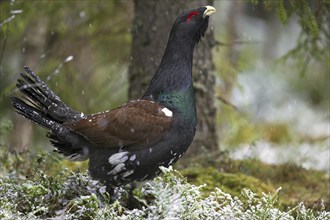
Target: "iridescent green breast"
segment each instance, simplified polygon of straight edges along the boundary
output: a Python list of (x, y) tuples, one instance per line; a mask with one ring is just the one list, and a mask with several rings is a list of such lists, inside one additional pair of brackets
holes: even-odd
[(186, 89), (184, 89), (167, 93), (159, 94), (157, 98), (157, 102), (159, 102), (170, 109), (173, 110), (178, 113), (178, 117), (182, 119), (185, 123), (187, 123), (195, 125), (197, 119), (196, 115), (195, 102), (193, 90), (193, 89), (192, 85)]

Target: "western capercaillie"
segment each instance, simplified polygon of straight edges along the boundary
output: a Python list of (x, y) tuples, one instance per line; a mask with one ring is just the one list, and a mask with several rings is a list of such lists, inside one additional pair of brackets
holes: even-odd
[(131, 101), (117, 108), (107, 111), (89, 115), (74, 110), (63, 102), (30, 68), (25, 67), (26, 73), (21, 73), (21, 77), (17, 81), (17, 88), (27, 96), (27, 100), (15, 97), (12, 98), (12, 102), (17, 112), (48, 130), (47, 136), (59, 153), (74, 161), (80, 161), (89, 159), (89, 173), (94, 178), (100, 180), (113, 187), (136, 181), (142, 181), (153, 178), (160, 172), (159, 166), (167, 167), (175, 163), (186, 151), (193, 139), (195, 132), (197, 118), (196, 114), (192, 76), (192, 70), (193, 52), (196, 44), (200, 41), (208, 27), (209, 16), (215, 12), (215, 8), (211, 6), (205, 6), (182, 13), (175, 21), (170, 32), (166, 49), (161, 62), (144, 95), (139, 99)]

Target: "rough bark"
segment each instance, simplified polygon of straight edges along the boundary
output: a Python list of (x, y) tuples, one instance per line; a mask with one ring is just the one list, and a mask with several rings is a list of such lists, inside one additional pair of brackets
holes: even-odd
[[(172, 24), (176, 17), (183, 11), (190, 9), (213, 4), (213, 0), (185, 1), (172, 0), (152, 1), (134, 0), (135, 5), (134, 8), (135, 16), (132, 27), (132, 49), (131, 64), (129, 70), (129, 99), (141, 97), (160, 62), (163, 54)], [(198, 119), (198, 123), (196, 135), (193, 143), (189, 149), (190, 153), (197, 153), (204, 147), (209, 150), (217, 150), (216, 115), (216, 110), (214, 104), (214, 86), (215, 84), (214, 67), (212, 60), (212, 48), (214, 44), (213, 29), (209, 27), (205, 37), (196, 47), (194, 56), (193, 73)]]

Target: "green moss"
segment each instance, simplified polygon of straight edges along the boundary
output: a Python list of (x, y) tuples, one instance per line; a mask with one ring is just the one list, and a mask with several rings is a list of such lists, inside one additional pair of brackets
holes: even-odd
[[(317, 211), (323, 209), (323, 204), (326, 210), (330, 210), (330, 178), (325, 172), (313, 170), (307, 170), (297, 165), (290, 163), (278, 165), (270, 165), (254, 159), (247, 159), (235, 161), (229, 160), (225, 162), (219, 161), (210, 167), (205, 167), (208, 165), (198, 165), (195, 162), (195, 167), (186, 168), (180, 171), (188, 180), (188, 182), (198, 185), (207, 184), (203, 189), (206, 196), (213, 191), (215, 187), (219, 188), (225, 192), (238, 197), (243, 188), (249, 188), (259, 196), (264, 192), (274, 192), (276, 189), (281, 188), (279, 194), (279, 202), (282, 209), (287, 210), (291, 207), (296, 207), (299, 203), (304, 202), (307, 207)], [(221, 172), (213, 167), (220, 167), (224, 170)], [(205, 160), (199, 157), (200, 162)]]
[[(175, 201), (183, 207), (191, 207), (178, 210), (178, 215), (191, 219), (194, 213), (203, 213), (207, 215), (212, 211), (221, 216), (228, 211), (233, 212), (245, 219), (269, 219), (261, 216), (270, 216), (269, 209), (285, 211), (280, 216), (291, 214), (296, 217), (302, 214), (310, 218), (301, 217), (296, 219), (315, 219), (309, 216), (328, 215), (319, 201), (324, 200), (325, 209), (329, 211), (329, 204), (327, 198), (329, 198), (329, 178), (323, 172), (306, 170), (291, 164), (277, 166), (264, 164), (257, 160), (227, 161), (222, 160), (214, 161), (211, 166), (199, 157), (199, 162), (204, 161), (204, 167), (200, 165), (191, 166), (181, 171), (185, 178), (178, 172), (165, 168), (166, 172), (160, 177), (148, 182), (141, 188), (134, 190), (134, 194), (141, 202), (142, 207), (131, 214), (127, 208), (127, 197), (122, 197), (128, 193), (128, 189), (121, 189), (121, 199), (115, 203), (108, 205), (109, 195), (104, 192), (104, 187), (93, 180), (88, 175), (65, 170), (56, 173), (56, 170), (63, 166), (62, 160), (47, 153), (43, 153), (37, 156), (19, 155), (14, 156), (5, 151), (1, 158), (7, 158), (7, 163), (0, 179), (0, 218), (9, 218), (17, 215), (28, 216), (32, 218), (47, 218), (57, 216), (63, 212), (72, 219), (111, 219), (115, 216), (133, 214), (140, 217), (147, 217), (146, 213), (164, 218)], [(308, 209), (304, 206), (298, 205), (302, 200)], [(276, 192), (275, 188), (283, 187), (281, 191)], [(222, 172), (213, 167), (223, 167)], [(246, 214), (247, 209), (252, 214)], [(19, 158), (19, 162), (13, 162)], [(202, 187), (194, 185), (204, 185)]]
[(181, 173), (189, 180), (187, 181), (194, 184), (201, 185), (205, 184), (207, 185), (203, 188), (206, 194), (213, 192), (215, 187), (219, 188), (223, 191), (230, 194), (235, 196), (239, 196), (244, 188), (249, 188), (255, 193), (259, 195), (263, 192), (268, 193), (268, 192), (273, 193), (275, 192), (275, 188), (270, 184), (268, 184), (256, 178), (244, 174), (236, 173), (224, 173), (219, 171), (212, 167), (205, 168), (203, 167), (197, 167), (193, 168), (188, 168), (181, 171)]
[(284, 123), (272, 123), (270, 124), (264, 124), (260, 126), (260, 130), (263, 130), (265, 139), (266, 139), (271, 142), (276, 143), (285, 143), (289, 142), (293, 138), (290, 133), (289, 125)]
[(306, 206), (317, 210), (321, 210), (321, 200), (324, 203), (326, 210), (330, 210), (330, 180), (329, 175), (322, 171), (311, 170), (307, 170), (295, 164), (290, 163), (277, 165), (271, 165), (263, 163), (261, 161), (253, 159), (245, 159), (247, 160), (236, 161), (232, 161), (226, 166), (227, 172), (242, 173), (249, 176), (253, 176), (263, 182), (271, 182), (274, 187), (277, 188), (281, 187), (282, 189), (279, 194), (281, 203), (283, 207), (292, 207), (302, 202), (304, 202)]

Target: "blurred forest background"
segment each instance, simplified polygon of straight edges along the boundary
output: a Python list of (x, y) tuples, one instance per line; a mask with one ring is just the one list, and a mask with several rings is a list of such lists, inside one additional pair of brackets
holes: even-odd
[[(206, 97), (211, 100), (212, 106), (198, 105), (200, 114), (206, 111), (199, 128), (207, 136), (197, 136), (193, 147), (199, 149), (198, 153), (190, 152), (177, 167), (197, 166), (212, 167), (219, 171), (238, 172), (254, 176), (266, 182), (276, 182), (275, 187), (285, 185), (284, 180), (291, 178), (297, 184), (303, 183), (309, 174), (304, 173), (306, 169), (316, 170), (318, 179), (312, 179), (313, 187), (301, 189), (297, 194), (297, 200), (305, 199), (309, 200), (329, 199), (330, 141), (330, 76), (329, 19), (330, 3), (326, 0), (308, 0), (304, 1), (282, 0), (274, 1), (264, 0), (237, 1), (196, 1), (188, 4), (203, 5), (209, 2), (218, 10), (210, 19), (209, 34), (206, 47), (210, 49), (212, 61), (207, 74), (207, 81), (212, 87), (203, 86), (203, 77), (197, 77), (203, 72), (197, 71), (195, 79), (196, 90), (202, 91), (197, 98), (202, 100)], [(134, 25), (138, 22), (136, 13), (137, 1), (143, 8), (143, 1), (120, 0), (115, 1), (37, 1), (11, 0), (1, 1), (0, 28), (0, 84), (1, 88), (0, 103), (0, 148), (8, 148), (10, 152), (22, 153), (28, 151), (33, 153), (45, 149), (52, 150), (43, 130), (16, 114), (11, 106), (10, 97), (18, 94), (15, 84), (19, 72), (23, 71), (23, 66), (30, 66), (64, 101), (75, 109), (88, 114), (106, 110), (120, 105), (135, 95), (128, 92), (137, 88), (135, 80), (148, 81), (148, 76), (132, 80), (131, 69), (136, 57), (140, 56), (152, 61), (160, 58), (149, 55), (147, 51), (132, 55), (134, 44)], [(166, 16), (191, 8), (186, 2), (180, 1), (171, 12), (170, 8), (173, 1), (162, 1), (162, 7), (158, 7), (165, 15), (152, 9), (148, 15), (156, 22), (163, 19), (169, 20), (170, 25), (175, 18)], [(162, 39), (147, 39), (150, 41), (167, 42), (167, 35), (162, 34)], [(203, 39), (197, 49), (204, 57)], [(146, 24), (153, 32), (157, 32), (157, 26)], [(0, 156), (3, 167), (6, 162), (6, 156)], [(161, 56), (164, 50), (159, 48), (156, 56)], [(169, 25), (161, 31), (169, 33)], [(280, 170), (277, 174), (272, 168)], [(213, 118), (205, 117), (210, 113)], [(211, 130), (208, 126), (215, 126)]]

